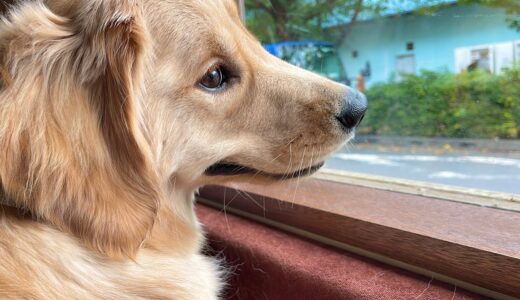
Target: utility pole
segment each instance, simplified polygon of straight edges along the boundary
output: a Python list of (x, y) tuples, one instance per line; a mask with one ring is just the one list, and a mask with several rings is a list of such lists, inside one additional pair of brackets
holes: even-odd
[(238, 0), (238, 4), (239, 8), (240, 16), (243, 23), (244, 25), (246, 22), (246, 13), (245, 4), (245, 0)]

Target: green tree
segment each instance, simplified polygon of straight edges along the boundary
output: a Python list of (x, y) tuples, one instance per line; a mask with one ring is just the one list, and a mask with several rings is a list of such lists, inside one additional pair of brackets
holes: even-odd
[(465, 4), (478, 4), (497, 8), (501, 8), (505, 10), (507, 14), (506, 20), (510, 27), (520, 32), (520, 0), (459, 0), (460, 3)]
[(481, 69), (457, 74), (453, 74), (448, 71), (436, 72), (423, 70), (417, 75), (410, 74), (402, 75), (401, 81), (392, 80), (388, 82), (375, 84), (365, 92), (370, 101), (370, 110), (358, 131), (364, 133), (387, 135), (438, 137), (476, 138), (504, 138), (515, 139), (520, 137), (520, 84), (520, 66), (504, 70), (501, 74), (492, 74)]
[[(380, 5), (368, 4), (368, 1), (358, 0), (327, 0), (323, 1), (317, 0), (296, 1), (288, 0), (246, 0), (245, 3), (247, 10), (247, 25), (256, 35), (263, 42), (273, 42), (283, 40), (316, 39), (322, 39), (327, 36), (323, 31), (324, 25), (335, 19), (340, 18), (343, 23), (354, 24), (361, 12), (368, 10), (373, 10)], [(345, 26), (344, 35), (347, 33), (350, 26)]]

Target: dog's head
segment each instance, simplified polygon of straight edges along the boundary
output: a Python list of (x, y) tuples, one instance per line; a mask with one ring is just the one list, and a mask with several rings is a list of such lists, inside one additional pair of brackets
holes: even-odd
[(104, 253), (133, 255), (149, 232), (168, 191), (189, 190), (204, 184), (235, 178), (291, 178), (311, 173), (320, 167), (326, 157), (352, 137), (355, 126), (361, 121), (366, 107), (365, 97), (347, 87), (285, 63), (267, 53), (242, 25), (233, 1), (87, 0), (50, 0), (23, 3), (0, 23), (0, 143), (0, 177), (4, 192), (12, 201), (58, 227), (71, 232)]
[(155, 149), (164, 175), (177, 177), (197, 185), (229, 179), (230, 175), (275, 179), (290, 178), (311, 173), (319, 168), (327, 156), (352, 137), (354, 128), (360, 121), (366, 109), (366, 100), (363, 95), (347, 87), (284, 62), (266, 52), (261, 45), (242, 25), (233, 1), (179, 1), (174, 5), (167, 1), (148, 1), (145, 7), (146, 20), (153, 38), (156, 57), (147, 87), (149, 97), (145, 101)]

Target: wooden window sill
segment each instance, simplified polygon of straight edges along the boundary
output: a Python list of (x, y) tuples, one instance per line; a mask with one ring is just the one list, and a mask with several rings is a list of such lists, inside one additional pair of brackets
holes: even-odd
[(387, 191), (310, 178), (305, 181), (273, 184), (268, 187), (245, 183), (226, 186), (207, 186), (200, 191), (200, 199), (202, 203), (234, 213), (366, 256), (444, 281), (496, 298), (520, 297), (520, 213), (436, 199), (427, 197)]

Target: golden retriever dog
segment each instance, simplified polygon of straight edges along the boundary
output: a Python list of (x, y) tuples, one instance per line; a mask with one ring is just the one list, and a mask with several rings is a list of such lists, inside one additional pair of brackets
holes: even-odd
[(321, 166), (328, 155), (350, 139), (366, 108), (365, 97), (347, 87), (285, 63), (267, 53), (241, 23), (235, 3), (231, 0), (22, 0), (10, 4), (4, 1), (0, 32), (0, 299), (217, 299), (224, 283), (218, 262), (201, 254), (203, 235), (194, 213), (194, 193), (198, 187), (233, 180), (281, 180), (310, 174)]

